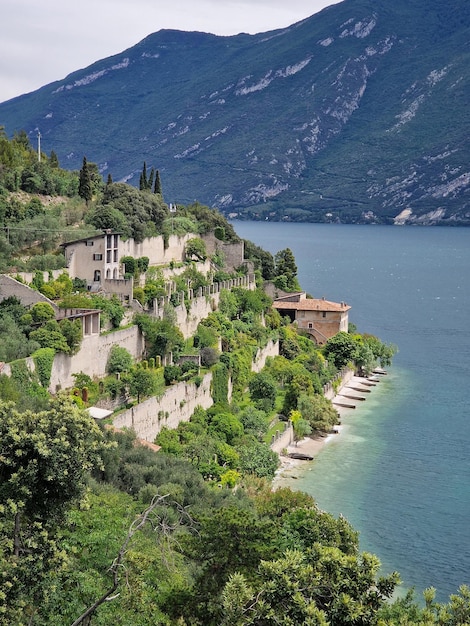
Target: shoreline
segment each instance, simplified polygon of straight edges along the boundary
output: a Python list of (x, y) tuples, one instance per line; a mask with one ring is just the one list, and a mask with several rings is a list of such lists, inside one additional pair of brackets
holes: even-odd
[[(380, 377), (386, 374), (385, 370), (377, 369), (371, 376), (367, 377), (354, 376), (347, 382), (339, 388), (332, 402), (339, 415), (339, 423), (335, 427), (336, 432), (322, 436), (306, 437), (296, 444), (292, 442), (286, 449), (287, 453), (300, 453), (312, 456), (314, 460), (329, 442), (340, 436), (343, 428), (343, 420), (363, 402), (367, 400), (367, 396), (380, 381)], [(307, 470), (311, 461), (291, 458), (279, 452), (280, 466), (276, 472), (272, 483), (274, 488), (285, 486), (284, 479), (296, 479)]]

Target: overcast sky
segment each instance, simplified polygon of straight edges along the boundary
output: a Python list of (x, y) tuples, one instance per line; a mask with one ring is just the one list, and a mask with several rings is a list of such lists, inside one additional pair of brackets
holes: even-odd
[(243, 32), (254, 34), (288, 26), (312, 15), (327, 6), (334, 4), (339, 0), (1, 0), (2, 33), (0, 39), (0, 102), (37, 89), (51, 82), (62, 79), (70, 73), (133, 46), (147, 36), (163, 28), (214, 33), (220, 35), (231, 35)]

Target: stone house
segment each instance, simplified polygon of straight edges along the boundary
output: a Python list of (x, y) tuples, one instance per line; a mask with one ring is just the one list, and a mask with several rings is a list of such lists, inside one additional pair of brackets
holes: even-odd
[(111, 233), (111, 232), (69, 242), (62, 245), (69, 275), (72, 278), (80, 278), (86, 280), (90, 290), (93, 290), (93, 286), (99, 286), (105, 278), (109, 279), (113, 279), (123, 278), (119, 252), (120, 237), (118, 233)]
[(106, 232), (101, 234), (76, 240), (62, 244), (68, 272), (70, 277), (86, 280), (89, 291), (98, 291), (103, 290), (109, 293), (119, 293), (132, 298), (133, 280), (125, 281), (123, 264), (120, 262), (123, 257), (130, 256), (136, 259), (144, 257), (148, 257), (150, 266), (164, 265), (173, 262), (180, 262), (184, 260), (184, 250), (187, 239), (197, 236), (189, 234), (182, 236), (173, 235), (169, 237), (166, 246), (163, 236), (146, 238), (141, 242), (136, 242), (133, 238), (123, 240), (118, 232)]
[(277, 309), (282, 316), (288, 316), (292, 322), (295, 322), (298, 328), (306, 331), (314, 339), (317, 344), (321, 345), (340, 331), (348, 332), (348, 315), (351, 307), (343, 302), (339, 303), (328, 301), (323, 298), (319, 299), (307, 298), (305, 291), (300, 293), (290, 294), (274, 300), (273, 304), (273, 308)]

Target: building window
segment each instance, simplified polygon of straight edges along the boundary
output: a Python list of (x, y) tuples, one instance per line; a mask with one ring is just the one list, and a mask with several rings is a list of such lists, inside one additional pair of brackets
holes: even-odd
[(95, 270), (94, 275), (94, 282), (100, 282), (101, 278), (101, 274), (100, 270)]
[(86, 241), (85, 244), (87, 246), (93, 246), (94, 244), (94, 242), (92, 241)]
[(93, 254), (93, 260), (96, 261), (102, 261), (103, 257), (103, 255), (101, 254)]
[(109, 263), (113, 262), (116, 263), (118, 262), (118, 249), (119, 235), (106, 235), (106, 262)]
[(324, 310), (322, 313), (322, 317), (325, 318), (326, 318), (326, 313)]
[(313, 329), (313, 323), (309, 322), (308, 324), (308, 328), (311, 329)]

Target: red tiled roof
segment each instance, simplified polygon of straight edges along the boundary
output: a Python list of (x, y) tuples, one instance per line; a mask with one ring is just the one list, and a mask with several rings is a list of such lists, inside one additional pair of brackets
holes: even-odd
[(322, 299), (314, 299), (306, 298), (295, 302), (290, 302), (283, 300), (275, 300), (273, 303), (273, 308), (284, 310), (298, 310), (336, 312), (344, 312), (350, 310), (352, 307), (344, 303), (333, 302)]

